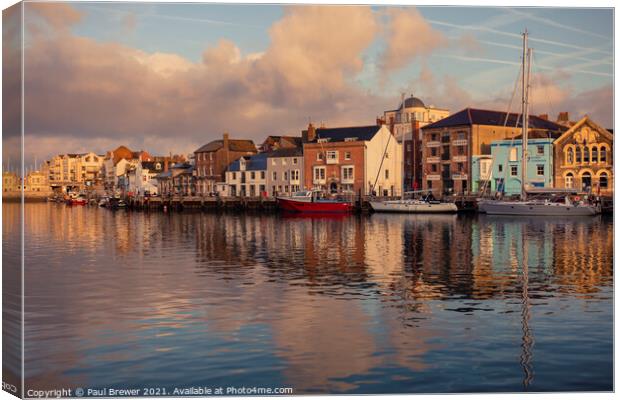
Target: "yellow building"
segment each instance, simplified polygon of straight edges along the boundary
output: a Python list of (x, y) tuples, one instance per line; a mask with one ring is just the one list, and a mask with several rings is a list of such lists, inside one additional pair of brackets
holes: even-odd
[(24, 191), (37, 192), (50, 192), (50, 187), (48, 183), (48, 175), (43, 171), (36, 170), (28, 173), (26, 177), (26, 183), (24, 187)]
[(18, 176), (13, 172), (3, 171), (2, 190), (4, 192), (16, 192), (19, 190), (20, 180)]
[(598, 125), (586, 115), (562, 135), (554, 141), (554, 179), (556, 188), (569, 188), (604, 196), (613, 194), (613, 136), (608, 130)]
[(438, 121), (450, 115), (449, 109), (436, 108), (434, 105), (426, 106), (422, 100), (412, 95), (402, 101), (398, 109), (385, 111), (382, 122), (387, 125), (399, 142), (402, 140), (403, 136), (409, 139), (412, 131), (412, 125), (413, 121), (417, 121), (420, 128), (434, 122)]

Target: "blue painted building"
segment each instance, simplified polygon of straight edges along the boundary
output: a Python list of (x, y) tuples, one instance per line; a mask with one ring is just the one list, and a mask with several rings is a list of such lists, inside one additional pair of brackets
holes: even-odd
[[(490, 186), (492, 192), (499, 191), (507, 195), (516, 195), (521, 193), (521, 167), (522, 142), (520, 138), (513, 140), (502, 140), (491, 142), (491, 149), (492, 169)], [(533, 138), (528, 140), (528, 156), (526, 172), (526, 184), (532, 187), (553, 187), (553, 144), (554, 138)]]

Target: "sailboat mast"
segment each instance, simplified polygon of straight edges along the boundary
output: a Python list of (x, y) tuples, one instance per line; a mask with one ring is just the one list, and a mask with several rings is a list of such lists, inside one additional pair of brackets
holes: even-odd
[(522, 155), (521, 178), (521, 198), (524, 202), (526, 198), (525, 180), (526, 176), (527, 154), (527, 130), (528, 126), (527, 105), (527, 90), (529, 83), (525, 82), (530, 78), (526, 73), (527, 68), (526, 65), (526, 61), (528, 53), (527, 46), (527, 37), (528, 35), (527, 28), (523, 34), (523, 44), (522, 67)]

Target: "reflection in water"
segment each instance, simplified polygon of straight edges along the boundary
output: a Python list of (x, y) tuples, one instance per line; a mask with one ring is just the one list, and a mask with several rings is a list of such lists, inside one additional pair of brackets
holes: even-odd
[(540, 218), (533, 220), (431, 215), (377, 215), (334, 218), (296, 218), (268, 215), (244, 215), (132, 213), (85, 207), (74, 208), (51, 204), (30, 204), (26, 206), (26, 382), (31, 387), (46, 387), (52, 384), (108, 387), (155, 384), (168, 387), (186, 385), (291, 386), (299, 393), (351, 392), (445, 392), (547, 390), (611, 390), (612, 366), (612, 277), (613, 225), (602, 218), (558, 220)]

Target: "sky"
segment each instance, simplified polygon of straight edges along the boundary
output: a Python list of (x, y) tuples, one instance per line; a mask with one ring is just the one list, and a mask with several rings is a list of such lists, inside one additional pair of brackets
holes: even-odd
[[(329, 126), (370, 125), (386, 110), (397, 108), (402, 94), (415, 95), (428, 104), (455, 112), (469, 106), (507, 111), (521, 62), (521, 33), (527, 28), (533, 51), (531, 113), (547, 113), (553, 118), (561, 111), (568, 111), (574, 121), (587, 114), (604, 127), (613, 127), (613, 13), (611, 9), (442, 7), (184, 4), (80, 2), (76, 3), (25, 3), (25, 104), (26, 164), (60, 153), (94, 151), (101, 154), (122, 144), (156, 154), (188, 153), (229, 131), (231, 137), (253, 139), (258, 145), (267, 135), (300, 134), (310, 121)], [(5, 14), (4, 40), (16, 31)], [(2, 56), (7, 60), (20, 50), (8, 48)], [(518, 111), (518, 95), (510, 109)], [(5, 141), (18, 140), (5, 133)]]

